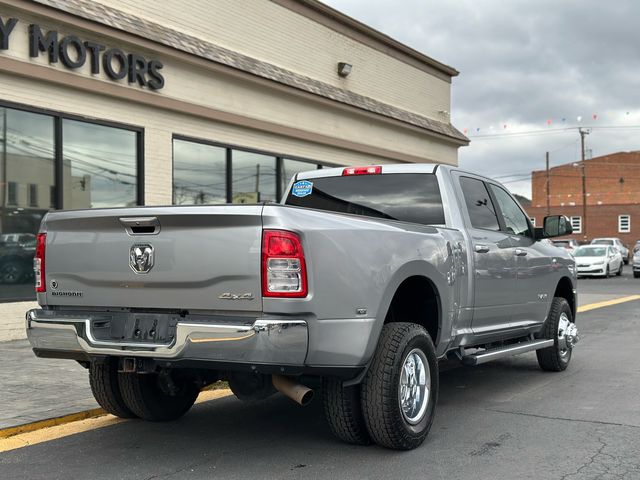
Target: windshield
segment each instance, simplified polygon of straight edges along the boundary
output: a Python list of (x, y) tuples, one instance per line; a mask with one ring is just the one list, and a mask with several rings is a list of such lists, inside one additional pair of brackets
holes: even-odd
[(597, 239), (592, 241), (592, 244), (597, 245), (614, 245), (614, 241), (612, 240), (601, 239)]
[(606, 255), (606, 248), (602, 247), (581, 247), (575, 250), (574, 257), (600, 257)]
[(558, 246), (562, 246), (567, 247), (565, 246), (570, 246), (570, 242), (569, 241), (565, 241), (557, 240), (556, 241), (552, 241), (554, 245)]

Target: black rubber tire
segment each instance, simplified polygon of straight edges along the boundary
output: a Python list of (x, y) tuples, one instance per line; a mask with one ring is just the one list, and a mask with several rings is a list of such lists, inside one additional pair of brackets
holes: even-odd
[(549, 314), (542, 331), (542, 338), (554, 339), (554, 345), (546, 348), (537, 350), (536, 353), (539, 365), (542, 370), (559, 372), (564, 370), (568, 367), (572, 354), (572, 349), (569, 349), (566, 357), (561, 357), (558, 345), (558, 327), (561, 313), (566, 313), (570, 321), (573, 323), (573, 318), (571, 309), (566, 299), (559, 297), (554, 297), (552, 303)]
[(109, 358), (102, 363), (91, 362), (89, 369), (89, 379), (90, 385), (94, 398), (101, 407), (109, 413), (121, 418), (136, 418), (136, 415), (129, 409), (124, 400), (121, 393), (118, 381), (118, 362), (116, 358)]
[(173, 395), (167, 393), (160, 387), (159, 374), (120, 373), (118, 378), (120, 389), (127, 407), (139, 417), (149, 421), (171, 421), (183, 416), (193, 405), (199, 393), (199, 389), (195, 382), (184, 379), (175, 379), (177, 390)]
[(616, 276), (621, 276), (623, 272), (623, 267), (624, 263), (622, 261), (620, 267), (616, 273)]
[(633, 276), (635, 277), (633, 278), (640, 278), (640, 273), (634, 272)]
[[(421, 446), (433, 423), (439, 388), (437, 359), (432, 341), (425, 329), (415, 323), (389, 323), (383, 327), (372, 362), (361, 386), (363, 416), (371, 438), (379, 445), (396, 450), (409, 450)], [(417, 425), (410, 425), (403, 417), (398, 393), (402, 362), (413, 348), (419, 348), (424, 353), (429, 367), (431, 379), (431, 388), (428, 402), (424, 416)]]
[(607, 265), (606, 270), (604, 276), (604, 278), (609, 278), (610, 276), (610, 270), (609, 265)]
[(322, 384), (323, 407), (326, 419), (333, 434), (341, 440), (347, 443), (359, 445), (368, 445), (372, 443), (371, 437), (368, 432), (362, 412), (360, 385), (348, 387), (343, 387), (341, 379), (325, 377)]

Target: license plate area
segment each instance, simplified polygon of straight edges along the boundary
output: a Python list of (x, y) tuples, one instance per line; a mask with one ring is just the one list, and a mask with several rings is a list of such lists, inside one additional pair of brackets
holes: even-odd
[(91, 330), (93, 338), (99, 341), (106, 341), (114, 343), (141, 343), (170, 345), (174, 340), (176, 333), (176, 328), (179, 318), (171, 314), (139, 313), (133, 313), (99, 318), (91, 319)]

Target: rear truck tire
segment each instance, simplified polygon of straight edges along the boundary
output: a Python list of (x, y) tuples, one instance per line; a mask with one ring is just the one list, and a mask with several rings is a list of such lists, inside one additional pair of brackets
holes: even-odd
[(147, 421), (169, 421), (177, 419), (186, 413), (193, 405), (199, 393), (199, 388), (195, 381), (170, 371), (164, 371), (159, 373), (120, 373), (118, 377), (120, 389), (127, 407), (137, 416)]
[(569, 364), (572, 354), (572, 345), (567, 344), (567, 329), (573, 324), (572, 311), (570, 306), (566, 299), (559, 297), (554, 297), (551, 306), (549, 314), (541, 333), (543, 338), (554, 339), (554, 345), (549, 347), (537, 350), (536, 353), (539, 365), (542, 370), (559, 372), (565, 370)]
[(126, 404), (121, 393), (118, 381), (118, 360), (111, 357), (100, 363), (96, 362), (91, 362), (89, 368), (89, 379), (90, 385), (94, 398), (100, 406), (109, 413), (120, 418), (136, 418), (136, 416)]
[(617, 272), (616, 271), (616, 276), (621, 276), (623, 272), (623, 267), (624, 263), (622, 262), (621, 262), (620, 266)]
[(322, 383), (323, 408), (326, 419), (331, 431), (334, 436), (347, 443), (359, 445), (368, 445), (373, 442), (368, 432), (362, 412), (360, 385), (344, 387), (342, 380), (328, 377), (324, 377)]
[(382, 446), (393, 449), (402, 450), (414, 449), (422, 444), (433, 423), (439, 388), (437, 359), (432, 341), (426, 330), (420, 325), (401, 322), (386, 324), (382, 330), (374, 357), (361, 387), (363, 413), (367, 429), (373, 441)]

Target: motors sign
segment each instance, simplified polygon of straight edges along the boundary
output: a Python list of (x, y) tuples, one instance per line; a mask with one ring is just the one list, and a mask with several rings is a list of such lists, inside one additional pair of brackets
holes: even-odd
[[(59, 62), (69, 69), (74, 70), (84, 67), (88, 62), (92, 74), (96, 75), (104, 72), (108, 78), (117, 81), (126, 78), (129, 83), (134, 84), (154, 90), (158, 90), (164, 87), (164, 78), (160, 71), (163, 67), (162, 63), (156, 59), (148, 60), (144, 56), (134, 53), (128, 53), (118, 48), (108, 48), (104, 45), (90, 41), (85, 41), (74, 35), (61, 36), (54, 30), (44, 32), (38, 24), (30, 24), (28, 30), (29, 54), (30, 58), (37, 58), (42, 54), (47, 55), (49, 63), (54, 64)], [(0, 50), (8, 50), (10, 45), (10, 37), (18, 21), (18, 18), (9, 18), (5, 21), (0, 16)]]

